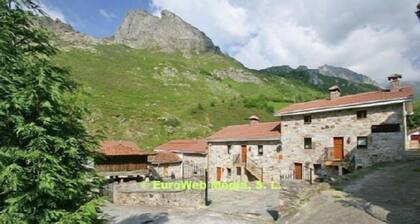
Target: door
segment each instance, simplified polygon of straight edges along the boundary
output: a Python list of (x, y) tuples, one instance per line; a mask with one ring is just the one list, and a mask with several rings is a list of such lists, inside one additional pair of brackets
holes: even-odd
[(222, 168), (220, 167), (215, 168), (217, 169), (216, 172), (216, 180), (219, 181), (221, 180)]
[(343, 139), (342, 137), (334, 137), (334, 150), (333, 154), (334, 156), (334, 160), (342, 160), (344, 156)]
[(241, 148), (241, 161), (242, 163), (246, 163), (247, 159), (247, 147), (246, 145), (242, 145)]
[(302, 163), (295, 163), (294, 166), (294, 179), (301, 180), (302, 178)]

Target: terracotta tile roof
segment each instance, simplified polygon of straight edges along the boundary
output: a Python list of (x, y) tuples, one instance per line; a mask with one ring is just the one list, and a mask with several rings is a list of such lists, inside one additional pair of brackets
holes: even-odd
[(192, 140), (172, 140), (168, 142), (157, 147), (156, 147), (155, 151), (179, 152), (186, 153), (207, 153), (207, 141), (204, 139), (194, 139)]
[(157, 152), (156, 154), (148, 156), (148, 162), (152, 163), (153, 164), (159, 164), (174, 163), (181, 162), (182, 160), (179, 156), (174, 153), (170, 152), (165, 152), (161, 151), (163, 152)]
[(207, 139), (209, 141), (225, 141), (248, 140), (253, 140), (276, 139), (280, 139), (280, 122), (265, 122), (261, 123), (253, 124), (235, 125), (226, 127), (219, 131), (214, 134)]
[(100, 143), (101, 147), (101, 151), (104, 155), (109, 156), (113, 156), (132, 155), (146, 155), (151, 153), (140, 150), (138, 146), (133, 142), (129, 141), (104, 141)]
[(394, 92), (387, 90), (375, 91), (356, 94), (352, 95), (344, 96), (333, 99), (327, 99), (317, 100), (306, 102), (293, 104), (281, 110), (276, 114), (279, 116), (286, 115), (290, 113), (309, 111), (313, 110), (322, 109), (326, 109), (338, 107), (343, 106), (350, 106), (371, 103), (388, 101), (401, 99), (408, 98), (413, 96), (413, 91), (411, 87), (404, 87), (399, 90)]

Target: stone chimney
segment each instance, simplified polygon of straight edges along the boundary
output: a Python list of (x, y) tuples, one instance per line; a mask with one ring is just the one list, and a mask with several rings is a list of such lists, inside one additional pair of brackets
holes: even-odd
[(260, 120), (258, 116), (254, 115), (253, 115), (248, 118), (250, 123), (250, 125), (254, 125), (259, 123), (259, 119)]
[(330, 100), (338, 98), (341, 96), (341, 92), (340, 88), (336, 85), (333, 86), (328, 89), (330, 93)]
[(388, 80), (390, 84), (390, 91), (392, 92), (396, 92), (400, 90), (400, 80), (402, 77), (402, 75), (400, 74), (394, 74), (390, 76), (389, 75)]

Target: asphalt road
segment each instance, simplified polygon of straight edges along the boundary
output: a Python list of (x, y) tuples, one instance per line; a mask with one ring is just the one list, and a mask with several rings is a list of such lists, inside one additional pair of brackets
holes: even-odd
[(375, 169), (362, 177), (346, 183), (341, 189), (324, 191), (319, 195), (315, 196), (292, 217), (287, 220), (283, 220), (284, 223), (302, 224), (311, 223), (333, 224), (337, 223), (344, 224), (362, 223), (371, 224), (379, 223), (412, 224), (420, 224), (420, 161), (412, 161), (389, 164), (385, 166)]

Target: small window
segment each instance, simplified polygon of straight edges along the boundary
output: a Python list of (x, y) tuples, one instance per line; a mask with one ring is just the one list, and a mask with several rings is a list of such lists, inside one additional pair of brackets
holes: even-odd
[(232, 149), (231, 145), (227, 145), (227, 153), (230, 154), (231, 154), (231, 147)]
[(320, 176), (322, 175), (322, 165), (320, 164), (315, 164), (313, 165), (314, 169), (314, 174)]
[(367, 111), (365, 110), (360, 110), (362, 111), (357, 111), (357, 119), (363, 119), (367, 117)]
[(304, 138), (304, 149), (312, 149), (312, 138)]
[(304, 124), (310, 124), (312, 120), (311, 116), (309, 114), (308, 116), (304, 116)]
[(236, 167), (236, 174), (239, 176), (241, 176), (241, 167)]
[(400, 124), (384, 124), (380, 125), (373, 125), (371, 126), (371, 130), (373, 133), (390, 132), (400, 132)]
[(358, 138), (357, 136), (357, 148), (360, 149), (366, 149), (368, 144), (368, 140), (367, 137), (363, 137), (359, 136)]
[(231, 168), (227, 168), (227, 176), (230, 177), (232, 172), (231, 173)]
[(261, 156), (263, 155), (263, 145), (258, 145), (258, 155)]

